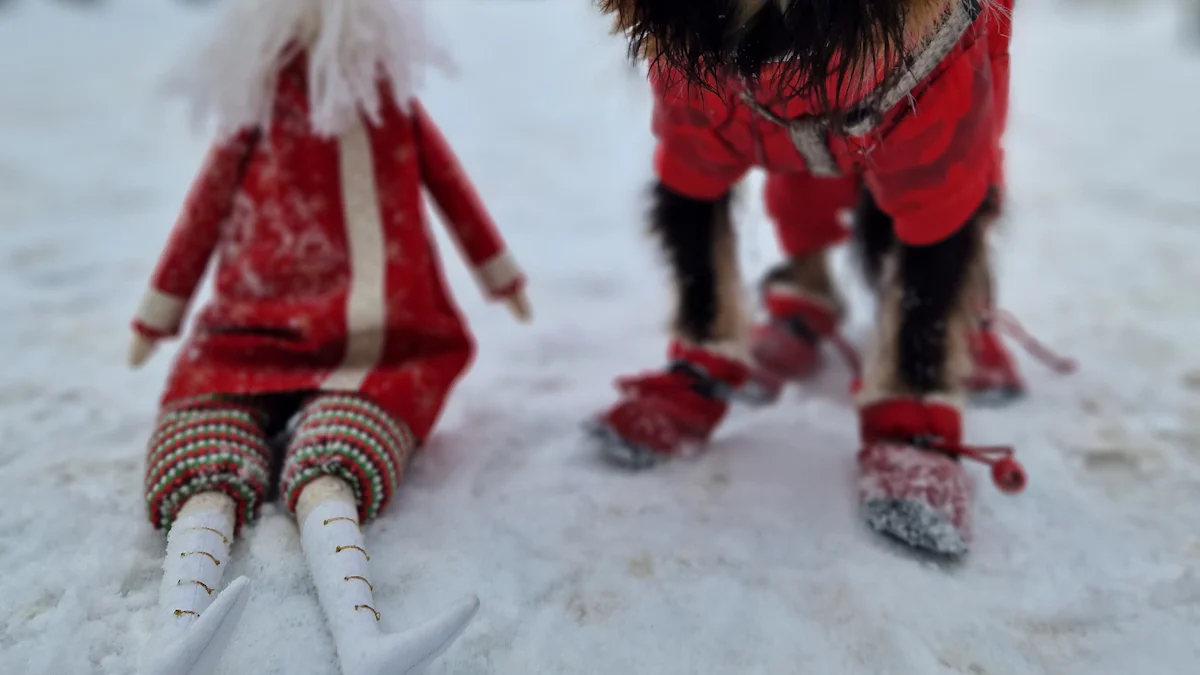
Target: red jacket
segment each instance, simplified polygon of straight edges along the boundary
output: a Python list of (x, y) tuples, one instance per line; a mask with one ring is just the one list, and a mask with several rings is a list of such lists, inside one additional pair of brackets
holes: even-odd
[(164, 405), (207, 394), (248, 394), (325, 389), (362, 392), (408, 423), (417, 438), (424, 438), (438, 416), (445, 396), (473, 356), (474, 343), (447, 289), (434, 243), (423, 216), (421, 189), (427, 188), (488, 296), (508, 297), (523, 287), (523, 277), (441, 133), (418, 101), (406, 115), (385, 94), (381, 125), (358, 124), (334, 140), (309, 133), (305, 69), (302, 55), (281, 74), (270, 128), (246, 132), (213, 148), (190, 192), (134, 321), (134, 329), (154, 338), (176, 336), (211, 257), (216, 259), (213, 297), (200, 311), (188, 341), (179, 351), (163, 395)]
[[(654, 164), (660, 180), (674, 191), (698, 199), (713, 199), (730, 190), (750, 168), (759, 167), (771, 173), (806, 173), (826, 176), (860, 174), (884, 210), (894, 217), (897, 236), (914, 246), (943, 240), (966, 222), (983, 200), (989, 185), (1003, 186), (1000, 140), (1007, 112), (1011, 0), (985, 4), (978, 17), (969, 16), (968, 3), (955, 4), (956, 12), (942, 27), (944, 45), (930, 44), (938, 57), (930, 71), (876, 119), (840, 135), (825, 130), (817, 118), (811, 126), (794, 120), (815, 119), (812, 101), (781, 95), (769, 69), (751, 93), (734, 81), (722, 82), (717, 92), (682, 83), (679, 76), (658, 66), (650, 75), (656, 95), (653, 129), (659, 140)], [(785, 124), (791, 122), (796, 130), (810, 129), (797, 140)], [(869, 94), (886, 95), (883, 87), (871, 86)], [(752, 93), (755, 107), (741, 97)]]

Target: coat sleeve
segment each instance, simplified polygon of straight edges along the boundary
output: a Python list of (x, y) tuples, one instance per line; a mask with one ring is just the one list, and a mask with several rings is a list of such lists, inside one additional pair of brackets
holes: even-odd
[(987, 39), (976, 24), (930, 76), (914, 90), (912, 99), (899, 103), (874, 135), (871, 151), (866, 157), (864, 179), (882, 209), (894, 218), (897, 238), (909, 245), (919, 246), (937, 243), (960, 229), (981, 206), (996, 175), (1000, 119)]
[(413, 99), (412, 106), (417, 150), (423, 182), (437, 206), (450, 233), (467, 259), (480, 286), (489, 299), (498, 299), (512, 296), (524, 288), (525, 276), (508, 249), (497, 228), (446, 139), (419, 101)]
[(657, 64), (651, 68), (650, 79), (655, 98), (652, 121), (652, 131), (657, 141), (654, 157), (654, 169), (659, 181), (673, 192), (696, 200), (713, 200), (724, 196), (750, 170), (750, 162), (732, 145), (718, 133), (717, 127), (727, 119), (732, 112), (719, 95), (688, 83), (664, 64)]
[(257, 139), (257, 132), (247, 131), (210, 148), (201, 168), (189, 191), (180, 214), (170, 234), (133, 321), (133, 329), (150, 338), (159, 339), (178, 335), (189, 304), (201, 281), (220, 236), (221, 226), (231, 212), (234, 197), (241, 181), (246, 162)]

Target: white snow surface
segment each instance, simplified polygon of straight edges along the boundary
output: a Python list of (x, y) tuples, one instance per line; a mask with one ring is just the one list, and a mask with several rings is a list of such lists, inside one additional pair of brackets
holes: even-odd
[[(1012, 214), (998, 241), (1003, 302), (1047, 341), (1081, 360), (1081, 372), (1062, 378), (1021, 357), (1033, 394), (1015, 407), (970, 413), (969, 440), (1014, 443), (1031, 476), (1027, 493), (1010, 498), (989, 487), (981, 468), (974, 551), (961, 566), (941, 568), (873, 538), (855, 515), (853, 459), (857, 434), (844, 369), (834, 358), (818, 379), (768, 410), (737, 410), (706, 453), (638, 476), (610, 469), (589, 453), (577, 425), (613, 400), (612, 377), (661, 364), (669, 297), (662, 270), (641, 226), (652, 145), (647, 87), (588, 0), (527, 2), (436, 1), (432, 12), (462, 73), (430, 82), (424, 99), (464, 160), (531, 279), (536, 322), (525, 328), (480, 299), (452, 246), (442, 246), (451, 283), (480, 340), (479, 355), (394, 504), (366, 530), (376, 594), (387, 631), (414, 625), (470, 591), (483, 600), (479, 617), (429, 673), (600, 674), (1188, 675), (1200, 662), (1200, 210), (1200, 50), (1188, 50), (1178, 10), (1158, 4), (1020, 2), (1016, 14), (1010, 153)], [(124, 365), (129, 319), (208, 141), (157, 90), (161, 76), (211, 10), (167, 0), (112, 0), (96, 11), (47, 0), (24, 0), (0, 8), (0, 318), (0, 628), (0, 672), (35, 675), (130, 674), (150, 629), (165, 540), (146, 523), (141, 490), (143, 457), (170, 351), (133, 374)], [(236, 544), (225, 578), (252, 577), (252, 597), (221, 673), (334, 674), (337, 663), (290, 517), (272, 504)], [(758, 177), (749, 180), (739, 211), (747, 284), (779, 255), (758, 200)], [(854, 338), (862, 340), (871, 309), (844, 255), (837, 268), (855, 290)]]

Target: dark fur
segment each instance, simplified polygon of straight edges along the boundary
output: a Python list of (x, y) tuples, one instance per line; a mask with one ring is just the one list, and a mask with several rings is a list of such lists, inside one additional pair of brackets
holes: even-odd
[(910, 392), (925, 393), (948, 390), (956, 387), (947, 374), (948, 332), (953, 314), (963, 311), (965, 290), (971, 285), (971, 273), (983, 267), (984, 216), (989, 207), (985, 202), (977, 216), (945, 240), (929, 246), (911, 246), (900, 243), (894, 235), (893, 219), (880, 208), (868, 190), (864, 190), (855, 217), (854, 242), (864, 275), (872, 288), (879, 289), (889, 254), (896, 257), (896, 279), (902, 289), (897, 354), (899, 380)]
[[(947, 6), (936, 0), (792, 0), (784, 12), (775, 0), (762, 4), (751, 16), (741, 11), (749, 0), (599, 0), (603, 8), (618, 15), (618, 27), (628, 35), (632, 55), (661, 61), (691, 83), (713, 88), (732, 74), (753, 81), (767, 62), (780, 60), (780, 94), (813, 100), (835, 129), (848, 115), (846, 96), (856, 96), (864, 76), (882, 64), (888, 67), (904, 65), (910, 40)], [(895, 239), (892, 219), (865, 193), (858, 211), (856, 235), (866, 278), (890, 302), (899, 302), (895, 334), (877, 336), (890, 343), (888, 367), (897, 377), (886, 387), (917, 395), (957, 390), (950, 372), (951, 330), (960, 321), (973, 276), (985, 266), (982, 240), (986, 217), (974, 217), (949, 238), (929, 246), (907, 246)], [(729, 216), (729, 200), (701, 201), (684, 198), (659, 185), (655, 187), (652, 226), (669, 260), (679, 294), (674, 327), (683, 336), (702, 344), (715, 338), (715, 323), (723, 311), (718, 270), (714, 266), (714, 248), (733, 241)]]
[(677, 334), (698, 343), (720, 339), (716, 334), (720, 297), (720, 285), (714, 254), (719, 241), (732, 241), (729, 195), (714, 201), (695, 200), (676, 194), (657, 182), (652, 189), (651, 232), (658, 238), (672, 272), (678, 296), (673, 326)]
[(854, 241), (864, 276), (871, 287), (878, 290), (886, 255), (894, 246), (896, 241), (893, 228), (893, 219), (880, 208), (871, 193), (864, 189), (855, 215)]
[(974, 218), (949, 237), (929, 246), (899, 245), (897, 249), (897, 277), (902, 289), (897, 365), (900, 382), (908, 389), (916, 393), (946, 392), (956, 389), (959, 384), (950, 380), (947, 357), (950, 352), (950, 333), (954, 316), (964, 311), (964, 298), (971, 272), (981, 263), (982, 249), (981, 227), (978, 219)]
[(876, 63), (901, 64), (906, 57), (906, 32), (912, 0), (793, 0), (784, 13), (776, 0), (771, 0), (743, 23), (738, 19), (741, 0), (599, 0), (604, 10), (618, 12), (618, 24), (627, 34), (631, 56), (665, 61), (690, 82), (711, 88), (730, 72), (754, 81), (767, 62), (787, 56), (781, 67), (782, 94), (802, 97), (817, 102), (820, 112), (836, 118), (852, 100), (844, 100)]

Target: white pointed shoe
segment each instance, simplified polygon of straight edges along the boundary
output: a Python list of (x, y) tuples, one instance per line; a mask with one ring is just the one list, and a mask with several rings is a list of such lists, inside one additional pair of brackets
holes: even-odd
[(180, 633), (162, 642), (152, 641), (143, 652), (139, 670), (139, 675), (208, 675), (214, 671), (216, 665), (228, 644), (249, 598), (249, 579), (243, 576), (238, 578), (217, 595), (216, 599), (201, 615), (198, 619)]
[(480, 604), (476, 596), (470, 595), (463, 598), (440, 615), (404, 632), (388, 635), (378, 634), (361, 643), (362, 647), (344, 658), (339, 648), (343, 675), (418, 675), (431, 663), (445, 652), (462, 633), (476, 614)]
[(230, 551), (235, 520), (233, 500), (224, 494), (204, 493), (193, 497), (184, 505), (170, 530), (163, 566), (164, 574), (160, 589), (159, 626), (142, 653), (139, 663), (139, 675), (207, 675), (213, 671), (231, 638), (249, 597), (249, 579), (239, 577), (225, 589), (217, 593)]
[(350, 488), (338, 479), (322, 478), (306, 487), (299, 500), (297, 514), (301, 517), (301, 543), (335, 644), (343, 675), (416, 675), (437, 658), (460, 636), (477, 612), (480, 600), (472, 595), (462, 599), (442, 614), (412, 629), (396, 634), (383, 634), (379, 627), (379, 614), (374, 606), (373, 587), (368, 579), (368, 557), (359, 527), (357, 511)]

